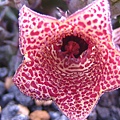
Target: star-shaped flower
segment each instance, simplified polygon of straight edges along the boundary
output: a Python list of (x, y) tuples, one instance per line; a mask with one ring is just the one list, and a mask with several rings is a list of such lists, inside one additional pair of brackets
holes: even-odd
[(52, 99), (58, 106), (63, 113), (71, 120), (83, 120), (87, 117), (94, 107), (100, 97), (104, 92), (116, 89), (120, 86), (120, 54), (115, 48), (112, 42), (112, 30), (110, 18), (109, 5), (107, 0), (96, 0), (91, 4), (81, 10), (79, 10), (73, 14), (66, 18), (64, 17), (58, 20), (56, 18), (44, 15), (39, 14), (31, 10), (25, 6), (22, 7), (20, 11), (19, 25), (20, 33), (19, 37), (20, 49), (23, 56), (24, 54), (24, 59), (16, 72), (13, 79), (15, 83), (23, 93), (36, 99)]

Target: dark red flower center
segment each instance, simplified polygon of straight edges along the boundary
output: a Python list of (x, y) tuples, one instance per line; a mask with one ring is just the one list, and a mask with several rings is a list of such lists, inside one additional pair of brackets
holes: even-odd
[(61, 49), (61, 51), (65, 54), (69, 55), (69, 57), (73, 57), (78, 58), (84, 51), (88, 49), (88, 44), (84, 41), (85, 40), (80, 37), (75, 36), (71, 35), (73, 36), (67, 36), (64, 38), (63, 39), (63, 43)]

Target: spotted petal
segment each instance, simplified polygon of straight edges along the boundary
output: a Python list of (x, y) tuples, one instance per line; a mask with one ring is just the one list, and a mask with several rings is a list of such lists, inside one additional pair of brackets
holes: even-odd
[[(109, 90), (118, 88), (120, 85), (120, 54), (114, 47), (112, 43), (112, 31), (110, 19), (109, 6), (107, 0), (96, 0), (91, 4), (83, 9), (76, 12), (67, 18), (63, 17), (58, 20), (56, 18), (39, 14), (31, 10), (25, 6), (22, 7), (20, 11), (19, 25), (20, 29), (20, 48), (21, 52), (24, 56), (24, 59), (18, 69), (13, 79), (15, 83), (19, 88), (22, 92), (36, 99), (53, 99), (63, 113), (68, 116), (71, 120), (83, 120), (87, 117), (94, 107), (97, 102), (99, 98), (104, 92)], [(69, 36), (71, 39), (80, 38), (78, 42), (84, 39), (85, 43), (89, 46), (76, 57), (68, 57), (62, 50), (63, 43)], [(80, 50), (84, 46), (81, 41), (80, 43)]]

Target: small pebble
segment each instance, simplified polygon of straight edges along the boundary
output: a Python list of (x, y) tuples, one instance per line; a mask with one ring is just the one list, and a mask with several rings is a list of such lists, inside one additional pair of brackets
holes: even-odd
[(120, 108), (115, 106), (111, 106), (110, 111), (110, 117), (112, 117), (114, 119), (119, 120), (120, 118)]
[(106, 94), (102, 95), (100, 99), (98, 104), (103, 107), (110, 107), (112, 104), (110, 99), (108, 98), (110, 97), (109, 93), (104, 93)]
[(51, 105), (52, 109), (56, 111), (59, 111), (59, 109), (57, 105), (53, 102)]
[(70, 120), (64, 115), (62, 115), (59, 120)]
[(19, 114), (15, 116), (10, 120), (29, 120), (29, 117), (25, 115), (21, 114)]
[(117, 106), (119, 106), (119, 99), (115, 99), (118, 98), (119, 94), (118, 90), (114, 90), (116, 91), (109, 92), (110, 96), (108, 99), (110, 99), (112, 103), (112, 105)]
[(9, 120), (15, 116), (16, 115), (17, 115), (19, 109), (17, 105), (13, 102), (9, 102), (8, 105), (3, 108), (1, 114), (1, 120)]
[(4, 105), (5, 105), (11, 101), (13, 101), (14, 97), (14, 94), (12, 93), (6, 93), (8, 94), (4, 94), (2, 97), (2, 101)]
[(98, 115), (99, 115), (101, 119), (105, 119), (110, 116), (110, 113), (109, 108), (104, 107), (96, 106), (96, 111), (97, 109)]
[(88, 120), (97, 120), (97, 114), (95, 108), (90, 114), (88, 118)]
[(54, 120), (59, 120), (61, 116), (61, 113), (59, 112), (54, 111), (50, 111), (49, 114), (51, 119)]
[(43, 106), (48, 106), (52, 104), (52, 100), (46, 100), (48, 101), (42, 100), (35, 100), (35, 104), (38, 106), (45, 105)]
[(30, 119), (33, 120), (49, 120), (50, 118), (50, 114), (49, 116), (48, 112), (43, 110), (44, 111), (41, 110), (37, 110), (35, 111), (30, 114)]
[(0, 70), (0, 78), (1, 78), (5, 77), (8, 73), (8, 69), (5, 67), (1, 67)]
[(44, 101), (42, 100), (35, 100), (35, 104), (38, 106), (44, 105), (43, 104)]
[(5, 87), (3, 82), (1, 80), (0, 83), (0, 96), (2, 96), (5, 91)]
[(0, 114), (1, 112), (1, 105), (0, 107)]
[(5, 87), (7, 90), (13, 85), (14, 85), (12, 78), (13, 77), (6, 77), (5, 80)]
[(47, 106), (51, 105), (53, 101), (51, 100), (46, 100), (48, 101), (44, 101), (43, 105), (46, 106)]
[(19, 109), (18, 113), (21, 114), (28, 116), (30, 112), (28, 108), (27, 107), (20, 104), (18, 105)]
[(25, 106), (29, 106), (33, 105), (34, 101), (33, 103), (33, 99), (25, 95), (19, 91), (19, 90), (18, 88), (15, 92), (14, 90), (15, 98), (20, 104), (21, 104)]
[(18, 88), (14, 85), (12, 85), (8, 90), (9, 93), (14, 93), (14, 95), (17, 90), (18, 92)]
[(33, 105), (30, 109), (32, 112), (36, 110), (42, 110), (43, 108), (44, 107), (40, 106)]

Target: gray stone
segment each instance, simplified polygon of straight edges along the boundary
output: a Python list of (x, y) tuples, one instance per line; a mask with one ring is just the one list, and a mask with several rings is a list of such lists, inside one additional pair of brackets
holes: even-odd
[(100, 117), (101, 118), (105, 119), (109, 117), (110, 115), (109, 108), (97, 106), (96, 109), (98, 113), (98, 114)]
[(5, 91), (5, 87), (3, 82), (1, 80), (0, 83), (0, 96), (2, 96)]
[(25, 115), (21, 114), (17, 115), (10, 120), (29, 120), (29, 117)]
[(11, 103), (8, 103), (8, 105), (4, 107), (1, 113), (1, 120), (11, 120), (11, 118), (12, 118), (17, 114), (19, 109), (17, 105), (13, 102), (9, 102)]

